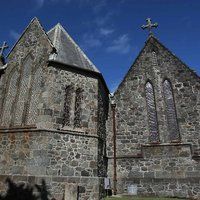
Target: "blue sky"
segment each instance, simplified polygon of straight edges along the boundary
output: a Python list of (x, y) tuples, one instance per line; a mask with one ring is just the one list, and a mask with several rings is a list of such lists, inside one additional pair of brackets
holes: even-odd
[(49, 30), (51, 27), (60, 22), (72, 37), (86, 53), (91, 60), (98, 68), (102, 72), (110, 90), (114, 91), (123, 78), (141, 49), (144, 45), (144, 43), (148, 36), (147, 31), (143, 31), (140, 27), (146, 23), (145, 19), (150, 16), (153, 22), (158, 22), (159, 26), (154, 32), (155, 36), (176, 55), (200, 75), (200, 0), (1, 0), (1, 8), (0, 17), (1, 21), (0, 36), (0, 42), (7, 41), (11, 48), (14, 43), (33, 17), (38, 17), (45, 30)]

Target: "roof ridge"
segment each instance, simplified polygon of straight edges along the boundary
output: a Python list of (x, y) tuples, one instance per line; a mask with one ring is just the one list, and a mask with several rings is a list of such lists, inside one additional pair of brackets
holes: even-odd
[(83, 66), (87, 63), (86, 62), (88, 63), (88, 67), (89, 67), (94, 70), (100, 73), (96, 66), (92, 63), (92, 61), (88, 58), (84, 52), (78, 45), (74, 40), (68, 33), (63, 26), (59, 23), (56, 24), (56, 25), (47, 32), (47, 34), (49, 34), (53, 31), (55, 31), (53, 41), (53, 43), (56, 49), (56, 43), (57, 45), (56, 41), (58, 41), (57, 38), (57, 34), (58, 36), (57, 32), (58, 30), (62, 31), (62, 32), (73, 46), (74, 46), (74, 51), (76, 51), (77, 56), (78, 54), (79, 59)]
[[(79, 53), (80, 52), (83, 56), (89, 63), (91, 66), (95, 68), (95, 70), (99, 71), (97, 68), (92, 62), (86, 55), (83, 51), (77, 44), (74, 40), (63, 27), (59, 22), (57, 25), (63, 32), (64, 32), (71, 42), (75, 45), (76, 49), (76, 51), (77, 49)], [(82, 61), (82, 58), (81, 59)]]

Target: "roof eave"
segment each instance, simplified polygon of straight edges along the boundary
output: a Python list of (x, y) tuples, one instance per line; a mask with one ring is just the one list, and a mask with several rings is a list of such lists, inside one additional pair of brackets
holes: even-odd
[(81, 72), (85, 72), (90, 74), (95, 75), (101, 80), (105, 88), (107, 93), (109, 94), (110, 92), (107, 85), (105, 80), (103, 76), (100, 72), (95, 71), (83, 68), (82, 68), (78, 66), (67, 64), (59, 61), (53, 60), (48, 60), (48, 63), (51, 64), (51, 63), (54, 64), (58, 64), (58, 68), (60, 66), (70, 67), (68, 68), (72, 70), (77, 70)]

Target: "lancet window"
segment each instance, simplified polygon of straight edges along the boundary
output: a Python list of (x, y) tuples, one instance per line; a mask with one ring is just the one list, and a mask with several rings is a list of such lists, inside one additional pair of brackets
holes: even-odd
[(69, 126), (70, 124), (70, 118), (71, 106), (72, 102), (73, 90), (73, 86), (71, 85), (67, 85), (65, 89), (65, 94), (64, 107), (63, 122), (63, 126)]
[(177, 119), (175, 106), (173, 94), (171, 83), (167, 80), (166, 79), (163, 83), (163, 89), (165, 101), (166, 111), (168, 126), (169, 135), (171, 142), (175, 142), (180, 140), (180, 136), (178, 124)]
[(149, 81), (146, 83), (145, 90), (146, 94), (147, 110), (148, 114), (149, 128), (150, 133), (149, 140), (151, 143), (155, 143), (159, 142), (158, 124), (157, 118), (156, 105), (155, 100), (155, 96), (153, 86)]
[(74, 117), (74, 127), (81, 127), (81, 119), (82, 107), (81, 107), (83, 96), (83, 90), (81, 88), (77, 88), (79, 89), (76, 89), (75, 104)]

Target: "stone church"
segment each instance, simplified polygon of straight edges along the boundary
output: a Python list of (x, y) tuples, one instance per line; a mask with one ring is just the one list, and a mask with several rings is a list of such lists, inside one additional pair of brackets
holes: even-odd
[(94, 200), (103, 199), (105, 176), (111, 179), (111, 187), (116, 194), (129, 193), (130, 188), (134, 186), (138, 195), (182, 197), (200, 199), (200, 139), (199, 135), (200, 125), (200, 77), (158, 41), (151, 33), (143, 48), (114, 94), (111, 102), (108, 88), (101, 73), (87, 57), (62, 26), (58, 24), (46, 33), (37, 18), (34, 18), (27, 27), (11, 50), (5, 60), (2, 53), (6, 45), (1, 48), (0, 75), (0, 191), (5, 191), (5, 178), (10, 177), (13, 181), (33, 184), (40, 183), (43, 178), (47, 184), (52, 197), (57, 200), (68, 199)]

